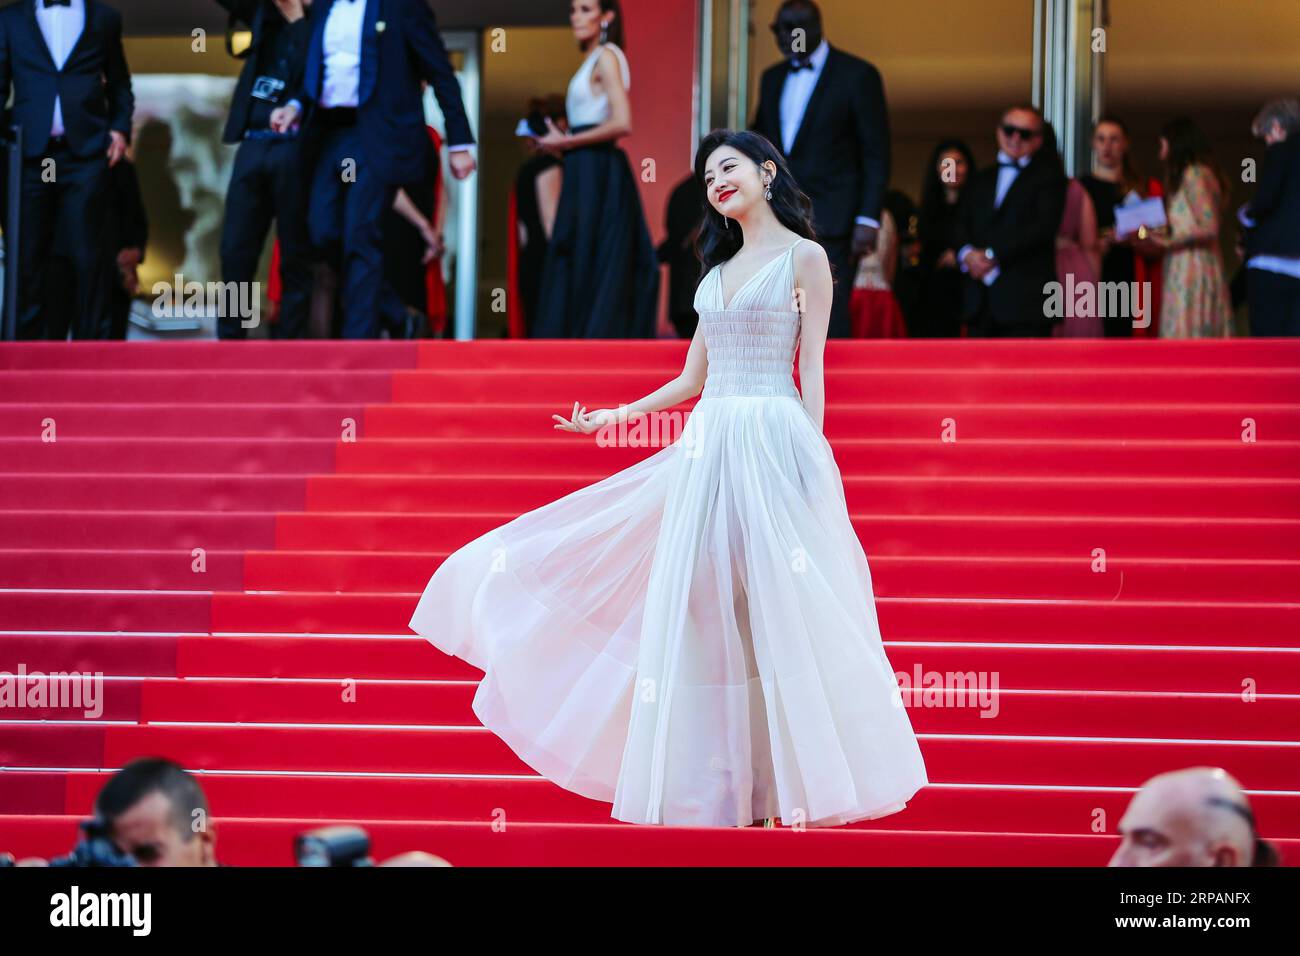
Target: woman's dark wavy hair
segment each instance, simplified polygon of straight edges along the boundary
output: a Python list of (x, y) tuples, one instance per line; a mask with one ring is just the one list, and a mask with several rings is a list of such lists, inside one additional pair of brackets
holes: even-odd
[(724, 146), (732, 147), (759, 165), (769, 161), (775, 164), (778, 172), (771, 186), (772, 193), (771, 206), (780, 223), (803, 238), (816, 239), (812, 219), (812, 203), (795, 181), (784, 158), (768, 139), (757, 133), (724, 129), (712, 131), (701, 143), (696, 155), (694, 166), (695, 177), (702, 191), (706, 193), (703, 220), (695, 246), (697, 256), (702, 264), (702, 271), (705, 276), (712, 267), (731, 258), (741, 247), (743, 240), (742, 230), (734, 222), (728, 229), (724, 223), (724, 217), (709, 203), (704, 183), (706, 163), (713, 152)]
[(947, 138), (938, 142), (932, 152), (925, 174), (919, 217), (922, 234), (928, 234), (928, 227), (941, 217), (947, 204), (945, 197), (946, 185), (942, 180), (938, 168), (940, 160), (945, 152), (956, 152), (963, 156), (968, 168), (967, 181), (961, 188), (961, 192), (967, 188), (976, 171), (976, 165), (973, 153), (965, 141), (955, 138)]

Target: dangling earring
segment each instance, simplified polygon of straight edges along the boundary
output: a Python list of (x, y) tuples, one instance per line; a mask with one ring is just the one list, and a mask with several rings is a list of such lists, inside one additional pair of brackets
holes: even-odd
[(728, 218), (724, 216), (724, 228), (728, 230), (729, 230), (729, 218)]
[(771, 180), (765, 180), (766, 191), (765, 192), (765, 197), (767, 201), (771, 201), (772, 199)]
[(602, 21), (600, 35), (600, 43), (603, 44), (607, 43), (608, 39), (608, 24), (603, 22)]

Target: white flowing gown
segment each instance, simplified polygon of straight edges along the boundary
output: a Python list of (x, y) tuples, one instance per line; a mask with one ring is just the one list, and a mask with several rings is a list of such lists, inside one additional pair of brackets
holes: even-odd
[(829, 826), (896, 813), (928, 781), (921, 753), (881, 640), (867, 558), (851, 524), (833, 451), (802, 403), (791, 375), (801, 316), (794, 308), (793, 246), (766, 264), (725, 304), (719, 265), (704, 278), (695, 299), (709, 358), (706, 385), (678, 439), (635, 465), (495, 528), (452, 554), (434, 573), (409, 624), (413, 631), (485, 672), (472, 703), (475, 715), (533, 769), (565, 789), (613, 804), (612, 817), (633, 823), (737, 827), (771, 815), (788, 825)]

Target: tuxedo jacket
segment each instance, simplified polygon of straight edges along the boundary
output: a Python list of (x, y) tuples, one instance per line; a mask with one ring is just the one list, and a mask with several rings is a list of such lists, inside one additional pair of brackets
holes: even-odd
[[(815, 226), (819, 237), (842, 238), (851, 234), (858, 215), (878, 220), (890, 173), (890, 132), (882, 80), (877, 68), (865, 61), (832, 46), (786, 160), (799, 186), (813, 201)], [(762, 73), (758, 107), (751, 128), (765, 136), (784, 154), (781, 130), (780, 101), (789, 67), (784, 60)]]
[(987, 309), (997, 325), (1048, 320), (1044, 314), (1045, 284), (1057, 281), (1055, 260), (1057, 235), (1063, 215), (1068, 180), (1056, 165), (1039, 155), (1019, 173), (999, 208), (994, 206), (999, 169), (997, 165), (977, 172), (963, 194), (958, 210), (958, 248), (968, 244), (979, 250), (992, 248), (1001, 273), (991, 287), (971, 278), (965, 283), (964, 318), (970, 318)]
[[(262, 62), (264, 52), (273, 48), (280, 30), (284, 29), (288, 24), (275, 7), (272, 0), (216, 0), (220, 5), (229, 11), (234, 19), (248, 26), (251, 33), (250, 47), (237, 83), (223, 137), (225, 143), (236, 143), (241, 140), (247, 126), (252, 104), (251, 92), (258, 75), (265, 66)], [(286, 88), (280, 102), (287, 102), (294, 91), (302, 87), (305, 58), (300, 56), (292, 66), (292, 74), (285, 78)], [(305, 13), (308, 17), (312, 8), (307, 8)]]
[[(366, 3), (362, 32), (358, 115), (357, 120), (367, 162), (386, 184), (397, 186), (426, 180), (430, 142), (424, 119), (421, 79), (430, 83), (445, 119), (448, 145), (461, 145), (474, 143), (462, 101), (460, 88), (432, 12), (425, 0), (354, 0)], [(321, 95), (324, 72), (323, 44), (325, 27), (334, 0), (315, 0), (312, 6), (312, 32), (300, 98), (309, 115)]]
[(1255, 196), (1246, 212), (1255, 222), (1255, 226), (1246, 232), (1246, 256), (1269, 255), (1290, 258), (1300, 257), (1300, 135), (1292, 134), (1287, 140), (1269, 147), (1262, 162)]
[(118, 11), (97, 0), (85, 1), (85, 27), (61, 71), (57, 68), (36, 19), (35, 0), (22, 0), (0, 10), (0, 103), (7, 102), (12, 88), (14, 103), (5, 118), (22, 128), (24, 157), (41, 157), (48, 147), (56, 97), (60, 100), (66, 139), (75, 156), (86, 158), (107, 152), (109, 130), (115, 130), (130, 138), (134, 99), (122, 42), (122, 21)]

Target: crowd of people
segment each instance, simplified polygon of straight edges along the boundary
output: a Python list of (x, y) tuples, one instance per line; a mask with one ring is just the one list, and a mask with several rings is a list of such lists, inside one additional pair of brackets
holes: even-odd
[[(890, 184), (891, 134), (882, 78), (875, 66), (830, 44), (813, 0), (785, 0), (771, 28), (783, 60), (762, 73), (752, 128), (773, 143), (814, 205), (814, 224), (836, 278), (830, 337), (1083, 336), (1221, 337), (1233, 334), (1233, 307), (1248, 302), (1252, 335), (1300, 335), (1300, 99), (1270, 101), (1254, 120), (1253, 132), (1264, 144), (1253, 201), (1230, 214), (1230, 185), (1204, 131), (1188, 118), (1173, 119), (1160, 133), (1161, 176), (1139, 174), (1126, 124), (1112, 115), (1095, 123), (1091, 172), (1067, 178), (1052, 128), (1034, 105), (1007, 108), (996, 127), (997, 165), (977, 170), (972, 147), (954, 138), (936, 144), (918, 205)], [(221, 237), (222, 283), (252, 285), (272, 226), (276, 237), (269, 280), (270, 336), (412, 337), (445, 334), (448, 312), (442, 268), (447, 200), (442, 161), (459, 180), (475, 171), (474, 142), (452, 65), (425, 0), (391, 0), (381, 21), (374, 0), (216, 0), (250, 35), (223, 139), (237, 146)], [(680, 336), (694, 333), (693, 293), (701, 274), (694, 246), (704, 208), (702, 185), (689, 175), (671, 194), (665, 242), (653, 246), (635, 176), (619, 142), (632, 130), (631, 79), (620, 0), (571, 0), (570, 21), (582, 58), (566, 93), (529, 104), (526, 161), (511, 194), (508, 335), (520, 337), (655, 337), (661, 265), (669, 266), (668, 315)], [(138, 181), (127, 155), (134, 105), (119, 13), (103, 3), (33, 0), (0, 9), (0, 93), (13, 92), (12, 118), (23, 134), (17, 335), (20, 339), (123, 338), (149, 233)], [(217, 316), (219, 338), (245, 338), (260, 319), (232, 313)], [(423, 119), (424, 87), (431, 87), (445, 119), (446, 143)], [(1230, 282), (1221, 250), (1236, 229), (1242, 268)], [(1133, 290), (1122, 308), (1104, 309), (1120, 286)]]
[[(230, 35), (241, 26), (249, 35), (223, 138), (238, 147), (226, 198), (221, 244), (222, 284), (254, 288), (268, 234), (274, 225), (275, 243), (267, 294), (275, 307), (269, 335), (296, 339), (311, 334), (364, 338), (438, 334), (445, 328), (447, 308), (440, 267), (446, 206), (439, 135), (424, 124), (424, 91), (431, 86), (445, 119), (447, 162), (453, 176), (464, 179), (475, 171), (474, 142), (455, 74), (429, 6), (424, 0), (388, 0), (383, 7), (367, 0), (215, 0), (230, 14)], [(22, 131), (23, 157), (20, 240), (8, 266), (18, 272), (18, 339), (122, 339), (146, 243), (147, 223), (136, 177), (127, 158), (134, 108), (130, 73), (123, 50), (121, 15), (103, 3), (31, 0), (0, 9), (0, 94), (14, 96), (12, 118)], [(216, 316), (219, 338), (246, 338), (261, 319), (225, 309)], [(324, 299), (325, 321), (313, 323), (313, 302)]]
[[(752, 127), (777, 146), (814, 206), (814, 222), (837, 279), (829, 334), (833, 337), (1222, 337), (1232, 335), (1234, 306), (1248, 301), (1252, 336), (1300, 335), (1300, 100), (1283, 98), (1264, 105), (1251, 130), (1265, 146), (1254, 200), (1236, 214), (1242, 270), (1229, 282), (1221, 245), (1234, 222), (1227, 209), (1231, 189), (1205, 133), (1188, 117), (1166, 123), (1159, 138), (1160, 177), (1139, 174), (1128, 129), (1120, 117), (1104, 116), (1093, 127), (1093, 169), (1068, 178), (1053, 129), (1038, 108), (1025, 104), (1005, 110), (995, 130), (997, 165), (978, 170), (971, 147), (957, 138), (938, 142), (926, 171), (920, 207), (890, 183), (890, 130), (880, 73), (873, 65), (829, 45), (818, 8), (811, 0), (786, 0), (771, 27), (784, 60), (763, 73)], [(550, 317), (538, 289), (576, 237), (550, 223), (557, 205), (601, 186), (583, 165), (598, 145), (604, 163), (627, 167), (616, 144), (630, 120), (625, 92), (612, 68), (599, 81), (614, 94), (616, 107), (586, 141), (565, 137), (565, 103), (554, 95), (531, 106), (557, 133), (536, 141), (515, 185), (511, 281), (520, 301), (510, 317), (511, 336), (644, 336), (644, 315), (607, 311), (593, 299), (572, 301), (562, 329)], [(669, 266), (668, 314), (679, 336), (692, 336), (698, 321), (692, 301), (701, 273), (694, 246), (703, 216), (702, 185), (692, 176), (680, 182), (670, 197), (658, 261)], [(602, 232), (585, 238), (603, 282), (638, 291), (650, 281), (639, 241), (645, 230), (636, 200), (615, 194), (611, 206), (591, 204)], [(627, 66), (615, 42), (578, 32), (587, 58), (569, 90), (567, 108), (587, 110), (587, 63), (606, 57)], [(588, 0), (587, 17), (599, 9), (602, 23), (617, 23), (617, 2)], [(602, 254), (602, 249), (625, 249), (635, 239), (638, 256)], [(1065, 294), (1064, 307), (1053, 307), (1053, 283)], [(1158, 210), (1150, 223), (1132, 214), (1152, 207)]]

